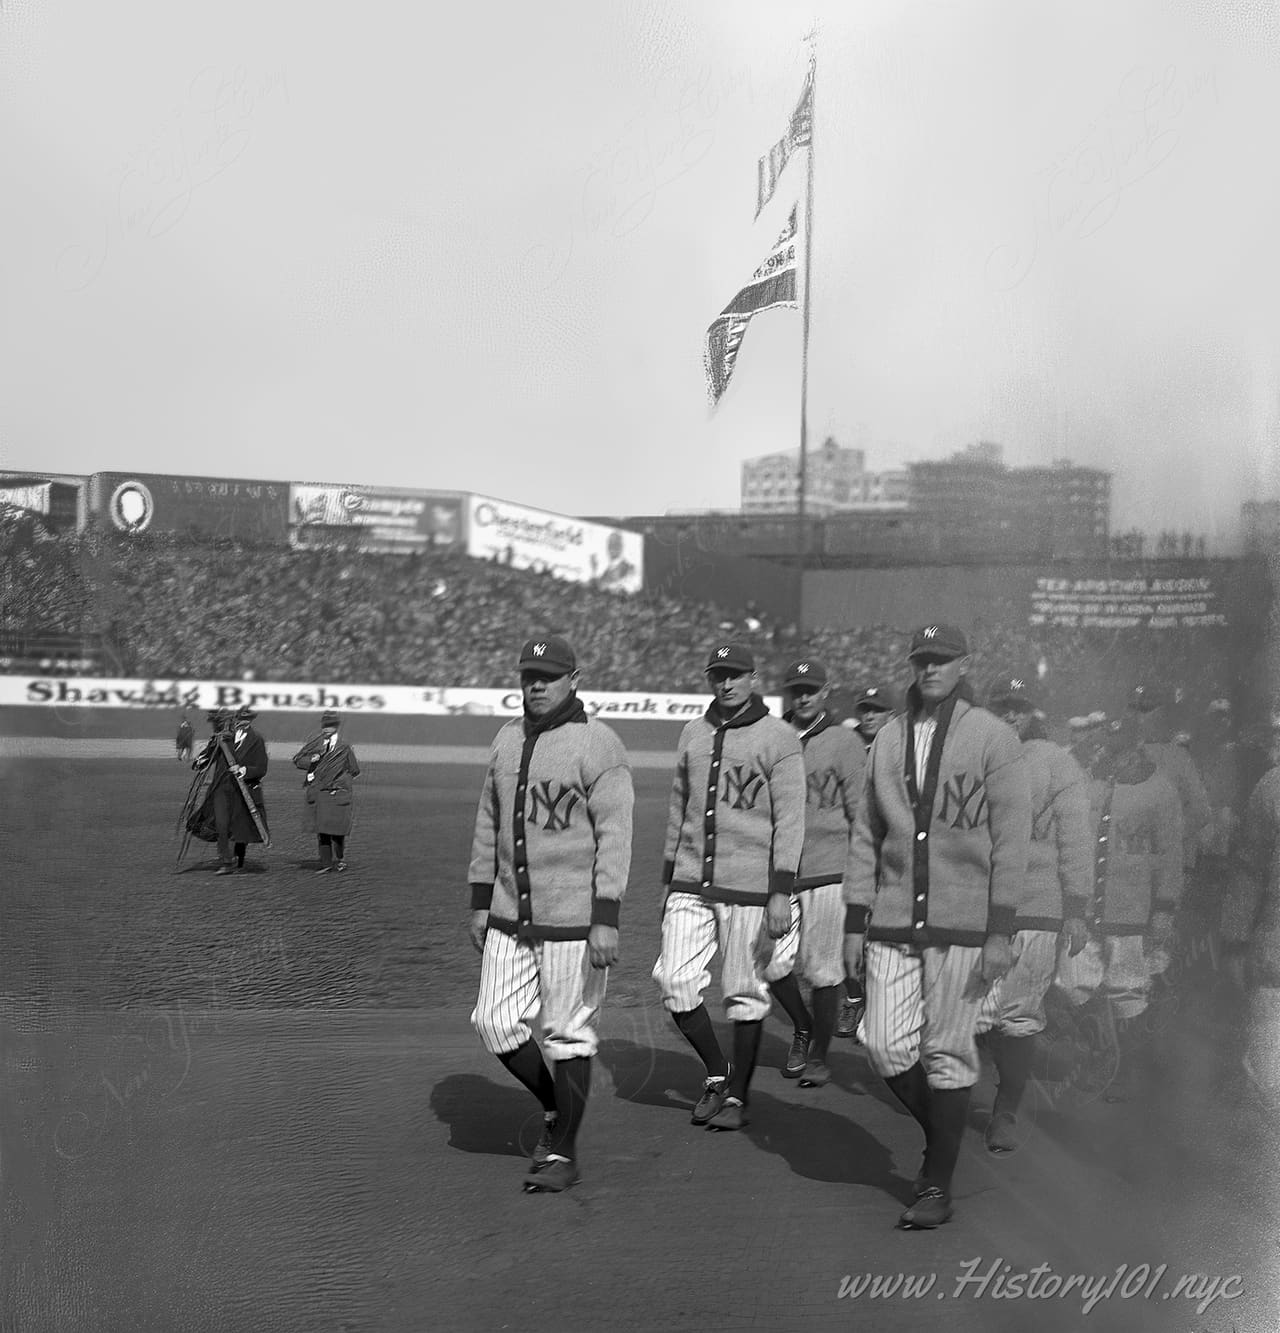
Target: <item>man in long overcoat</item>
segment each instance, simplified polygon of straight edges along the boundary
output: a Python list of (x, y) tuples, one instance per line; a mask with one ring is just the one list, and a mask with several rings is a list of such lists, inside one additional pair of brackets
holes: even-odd
[(342, 737), (340, 719), (336, 712), (328, 711), (322, 715), (320, 732), (317, 737), (305, 743), (293, 759), (294, 766), (305, 772), (304, 789), (308, 806), (312, 810), (319, 847), (320, 865), (317, 873), (346, 870), (345, 841), (352, 828), (354, 780), (361, 773), (354, 750)]

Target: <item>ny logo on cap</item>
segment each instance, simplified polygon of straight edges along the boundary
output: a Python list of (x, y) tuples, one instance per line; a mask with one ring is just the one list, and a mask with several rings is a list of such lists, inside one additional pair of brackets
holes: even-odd
[(717, 650), (716, 656), (719, 658), (724, 658), (728, 656), (730, 652), (730, 647), (722, 647)]
[(936, 638), (939, 629), (935, 626), (928, 626), (923, 631), (923, 637), (929, 639)]
[(801, 663), (797, 665), (796, 670), (797, 674), (806, 674), (809, 670), (809, 665), (806, 663)]
[(1009, 683), (1011, 688), (1018, 690), (1022, 690), (1026, 688), (1023, 680), (1019, 678), (1012, 678)]
[(545, 654), (547, 646), (545, 643), (538, 643), (533, 645), (533, 654), (540, 657)]

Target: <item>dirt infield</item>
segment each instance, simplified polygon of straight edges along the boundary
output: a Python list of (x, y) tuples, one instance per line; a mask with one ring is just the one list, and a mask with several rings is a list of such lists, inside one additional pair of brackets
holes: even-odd
[[(523, 1196), (517, 1186), (538, 1117), (531, 1100), (480, 1047), (468, 1024), (478, 962), (465, 937), (467, 848), (481, 771), (474, 763), (369, 761), (345, 876), (317, 877), (295, 771), (275, 761), (265, 784), (274, 845), (250, 850), (252, 874), (215, 879), (206, 847), (175, 872), (174, 822), (191, 773), (171, 759), (20, 758), (3, 760), (4, 917), (0, 945), (5, 1082), (0, 1128), (4, 1330), (724, 1329), (1171, 1330), (1273, 1330), (1279, 1322), (1270, 1145), (1234, 1100), (1230, 1012), (1197, 991), (1168, 1009), (1141, 1100), (1118, 1106), (1050, 1087), (1033, 1090), (1022, 1151), (996, 1161), (980, 1145), (991, 1087), (980, 1087), (957, 1181), (957, 1218), (935, 1234), (893, 1231), (918, 1161), (918, 1136), (851, 1043), (837, 1043), (830, 1087), (803, 1091), (779, 1076), (788, 1031), (769, 1023), (747, 1133), (718, 1136), (688, 1124), (700, 1070), (658, 1005), (649, 972), (656, 952), (665, 773), (638, 768), (635, 859), (582, 1148), (583, 1182), (565, 1196)], [(1116, 1278), (1108, 1297), (1011, 1297), (1007, 1280), (1042, 1265), (1057, 1275)], [(1207, 1302), (1172, 1292), (1182, 1274), (1237, 1280)], [(872, 1294), (861, 1279), (934, 1278), (927, 1293)]]

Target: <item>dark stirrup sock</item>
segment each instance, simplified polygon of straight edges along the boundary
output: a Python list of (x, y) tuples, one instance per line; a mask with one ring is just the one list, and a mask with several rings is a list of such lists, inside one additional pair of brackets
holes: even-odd
[(723, 1077), (727, 1071), (726, 1062), (705, 1004), (700, 1004), (696, 1009), (672, 1015), (675, 1024), (693, 1047), (706, 1068), (708, 1077)]
[(542, 1053), (531, 1037), (522, 1046), (511, 1052), (500, 1053), (498, 1057), (511, 1074), (535, 1095), (547, 1112), (556, 1112), (558, 1108), (555, 1081), (543, 1058)]
[(550, 1153), (572, 1159), (576, 1156), (576, 1134), (584, 1116), (590, 1090), (591, 1060), (587, 1056), (554, 1061), (554, 1081), (558, 1115), (551, 1139)]
[(813, 1029), (813, 1018), (805, 1004), (796, 978), (794, 973), (776, 982), (768, 983), (770, 991), (791, 1021), (794, 1029), (802, 1032), (811, 1033)]
[(751, 1022), (734, 1022), (733, 1060), (731, 1072), (726, 1090), (726, 1096), (736, 1097), (745, 1105), (748, 1099), (748, 1089), (755, 1065), (763, 1028), (763, 1020)]

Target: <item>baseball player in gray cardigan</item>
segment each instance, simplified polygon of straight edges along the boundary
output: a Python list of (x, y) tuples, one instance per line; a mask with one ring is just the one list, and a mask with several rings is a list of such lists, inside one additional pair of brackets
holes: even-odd
[[(805, 777), (799, 739), (789, 725), (770, 714), (759, 695), (753, 656), (738, 644), (722, 644), (712, 651), (705, 671), (716, 697), (704, 716), (687, 723), (680, 738), (669, 810), (663, 877), (665, 889), (661, 953), (654, 970), (668, 1012), (707, 1067), (703, 1093), (692, 1112), (692, 1123), (734, 1131), (746, 1125), (747, 1093), (771, 996), (764, 976), (776, 942), (789, 931), (791, 899), (804, 841)], [(710, 979), (709, 963), (719, 947), (722, 963), (721, 983), (727, 1014), (734, 1024), (733, 1061), (725, 1060), (702, 997)]]
[[(791, 929), (778, 947), (766, 974), (773, 995), (791, 1020), (794, 1035), (782, 1072), (784, 1077), (799, 1079), (801, 1087), (822, 1087), (831, 1079), (826, 1057), (836, 1026), (841, 989), (844, 982), (842, 885), (850, 833), (861, 794), (866, 766), (866, 748), (859, 737), (837, 723), (826, 708), (831, 689), (824, 664), (808, 657), (791, 664), (783, 678), (785, 717), (801, 740), (806, 777), (805, 833)], [(811, 1011), (803, 999), (797, 973), (811, 984)]]
[[(618, 918), (630, 868), (634, 795), (624, 745), (607, 725), (589, 718), (575, 692), (579, 677), (574, 651), (562, 638), (548, 636), (526, 642), (519, 660), (525, 716), (504, 725), (493, 744), (477, 814), (469, 874), (472, 896), (471, 938), (482, 954), (479, 996), (471, 1019), (485, 1046), (542, 1102), (545, 1123), (524, 1183), (527, 1190), (559, 1192), (577, 1181), (576, 1137), (589, 1094), (591, 1060), (597, 1049), (596, 1020), (604, 998), (608, 967), (617, 962)], [(541, 1019), (542, 1051), (532, 1037), (533, 1020)]]
[(865, 1039), (870, 1061), (925, 1131), (926, 1149), (915, 1202), (899, 1219), (904, 1229), (936, 1227), (951, 1217), (950, 1184), (962, 1140), (971, 1089), (980, 1070), (974, 1034), (984, 993), (1011, 965), (1011, 936), (1027, 863), (1031, 805), (1017, 735), (1007, 725), (973, 703), (964, 681), (969, 663), (966, 636), (954, 627), (935, 622), (915, 632), (908, 655), (914, 678), (904, 714), (892, 718), (874, 739), (844, 882), (847, 969), (865, 972), (866, 1004)]
[(989, 708), (1019, 734), (1031, 799), (1031, 837), (1024, 888), (1015, 919), (1011, 970), (993, 986), (982, 1008), (978, 1031), (991, 1033), (987, 1043), (998, 1073), (997, 1095), (985, 1132), (986, 1147), (995, 1154), (1013, 1152), (1020, 1144), (1016, 1117), (1031, 1070), (1036, 1035), (1046, 1028), (1045, 998), (1056, 973), (1060, 936), (1069, 957), (1076, 957), (1087, 944), (1085, 913), (1090, 894), (1093, 853), (1089, 779), (1068, 751), (1049, 740), (1033, 695), (1032, 675), (1009, 673), (998, 677), (988, 696)]

